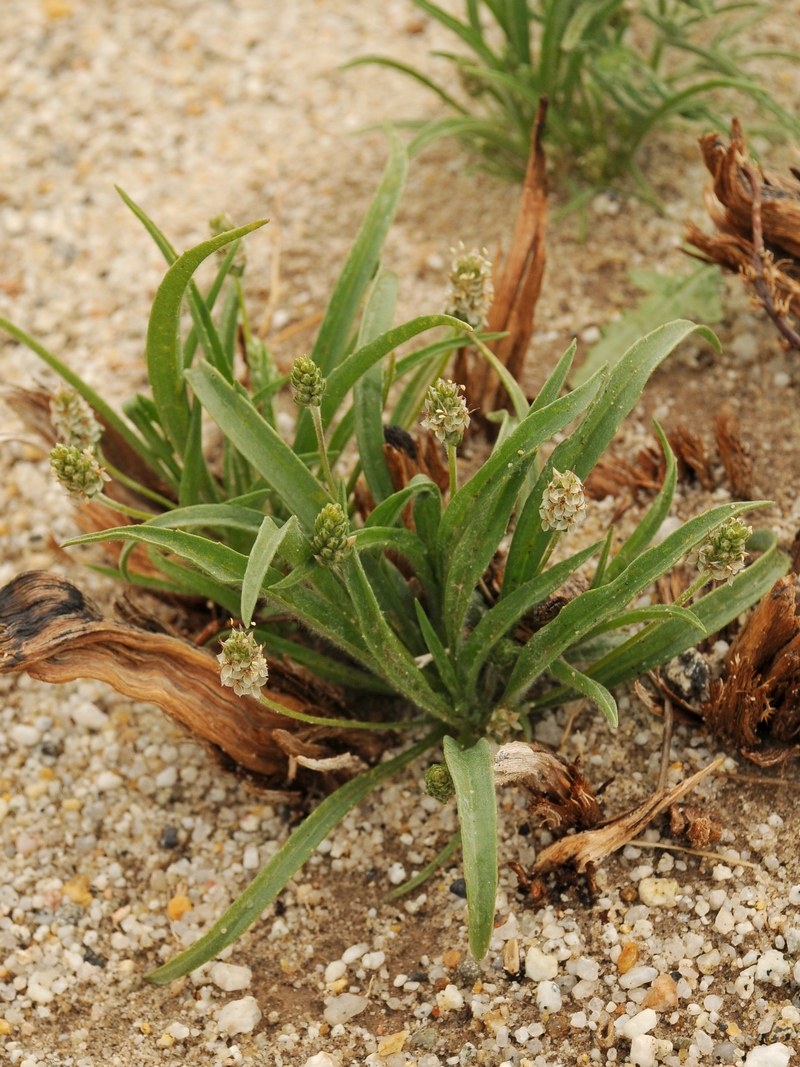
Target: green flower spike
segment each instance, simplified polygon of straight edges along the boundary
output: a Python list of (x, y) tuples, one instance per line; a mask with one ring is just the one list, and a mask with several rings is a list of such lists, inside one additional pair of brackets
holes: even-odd
[(91, 498), (102, 494), (105, 482), (111, 479), (100, 465), (91, 449), (61, 444), (57, 444), (50, 453), (50, 463), (53, 471), (61, 484), (76, 501), (84, 502)]
[(100, 440), (103, 430), (89, 405), (73, 389), (62, 389), (50, 398), (50, 420), (59, 442), (68, 446), (82, 449), (90, 449)]
[(242, 629), (234, 629), (231, 634), (222, 644), (222, 650), (216, 658), (220, 664), (220, 680), (222, 685), (233, 688), (237, 696), (248, 695), (258, 698), (261, 690), (268, 680), (268, 666), (263, 653), (263, 646), (257, 643), (252, 632)]
[(716, 530), (708, 534), (704, 544), (689, 557), (707, 577), (732, 584), (735, 575), (744, 569), (746, 556), (745, 547), (746, 541), (752, 533), (752, 528), (739, 518), (734, 518), (725, 522)]
[(326, 388), (327, 383), (319, 368), (311, 358), (304, 355), (295, 360), (291, 372), (290, 381), (295, 404), (302, 407), (319, 407)]
[(325, 506), (318, 515), (315, 521), (312, 548), (315, 557), (320, 564), (327, 567), (337, 566), (351, 554), (356, 536), (350, 533), (350, 525), (347, 515), (338, 503), (332, 503)]
[(442, 803), (448, 801), (455, 793), (454, 783), (447, 767), (443, 764), (432, 764), (425, 773), (424, 780), (426, 793)]

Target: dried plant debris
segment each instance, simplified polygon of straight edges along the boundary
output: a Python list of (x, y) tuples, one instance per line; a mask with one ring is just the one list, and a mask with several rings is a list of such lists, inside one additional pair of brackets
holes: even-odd
[(800, 757), (800, 615), (796, 598), (796, 575), (792, 573), (776, 582), (772, 590), (757, 606), (729, 649), (722, 677), (712, 682), (709, 702), (702, 709), (703, 718), (714, 732), (734, 742), (745, 757), (762, 766), (770, 766)]
[[(413, 477), (419, 474), (426, 474), (443, 492), (449, 487), (449, 474), (444, 450), (433, 434), (426, 430), (419, 430), (414, 437), (399, 426), (387, 425), (384, 429), (383, 453), (394, 491), (398, 492), (406, 487)], [(365, 520), (376, 505), (363, 477), (356, 485), (355, 502), (357, 512)], [(403, 514), (404, 523), (413, 529), (413, 506), (408, 504)]]
[[(354, 774), (353, 751), (370, 762), (378, 758), (385, 742), (363, 731), (311, 726), (275, 714), (251, 697), (238, 697), (220, 685), (218, 665), (212, 656), (177, 637), (104, 618), (98, 608), (67, 580), (46, 572), (27, 572), (0, 590), (0, 673), (26, 671), (31, 677), (56, 684), (85, 677), (101, 680), (132, 699), (153, 703), (185, 726), (225, 769), (234, 773), (254, 791), (281, 790), (291, 783), (289, 757), (305, 756), (320, 762), (347, 752), (348, 762), (314, 768), (324, 772), (323, 785), (331, 789)], [(319, 685), (312, 691), (278, 662), (270, 662), (270, 698), (292, 710), (329, 718), (344, 711), (331, 692), (323, 699)], [(298, 751), (287, 751), (286, 736), (297, 735)]]
[[(632, 809), (612, 818), (604, 819), (595, 795), (576, 765), (537, 745), (513, 741), (499, 749), (495, 757), (495, 781), (497, 785), (519, 784), (530, 796), (529, 809), (532, 816), (539, 817), (558, 839), (540, 851), (531, 870), (527, 873), (517, 862), (511, 865), (522, 885), (534, 899), (540, 900), (547, 892), (545, 876), (557, 871), (561, 874), (571, 871), (586, 876), (590, 890), (594, 892), (594, 873), (602, 861), (637, 836), (656, 816), (676, 805), (709, 774), (718, 769), (723, 761), (717, 760), (674, 787), (657, 791)], [(688, 815), (685, 820), (687, 826), (691, 824)]]
[[(494, 298), (489, 311), (487, 325), (489, 332), (506, 332), (507, 336), (492, 342), (490, 346), (499, 360), (519, 382), (522, 378), (526, 357), (533, 334), (535, 310), (541, 290), (546, 261), (545, 240), (548, 194), (546, 161), (542, 140), (546, 123), (547, 101), (543, 96), (540, 101), (531, 141), (531, 150), (510, 248), (495, 288)], [(464, 352), (457, 364), (457, 379), (466, 386), (466, 397), (469, 407), (485, 415), (508, 402), (505, 392), (495, 373), (482, 357), (468, 358)]]
[(670, 832), (673, 837), (685, 836), (694, 847), (699, 849), (706, 848), (710, 843), (721, 840), (723, 827), (720, 821), (704, 807), (692, 804), (682, 803), (674, 803), (670, 809)]
[(705, 165), (713, 177), (713, 186), (705, 194), (706, 207), (718, 233), (708, 236), (692, 223), (687, 222), (686, 241), (701, 253), (699, 257), (737, 272), (755, 291), (758, 301), (766, 310), (789, 345), (800, 350), (800, 338), (790, 316), (800, 316), (800, 182), (798, 172), (792, 167), (792, 179), (785, 179), (763, 169), (749, 159), (740, 123), (734, 118), (731, 128), (730, 142), (727, 147), (717, 132), (699, 138)]
[(683, 482), (690, 481), (696, 478), (705, 490), (711, 491), (716, 487), (706, 449), (701, 437), (685, 424), (680, 423), (668, 435), (668, 441), (675, 455), (678, 468), (678, 478)]
[(584, 482), (584, 490), (587, 496), (596, 500), (602, 500), (610, 495), (616, 497), (627, 491), (632, 494), (632, 498), (641, 491), (650, 494), (657, 493), (663, 483), (666, 467), (663, 454), (655, 444), (647, 444), (638, 450), (632, 461), (619, 456), (601, 458)]
[(742, 441), (739, 419), (730, 408), (724, 407), (717, 415), (715, 426), (715, 437), (718, 449), (731, 489), (733, 499), (744, 500), (752, 499), (755, 495), (752, 466), (746, 445)]

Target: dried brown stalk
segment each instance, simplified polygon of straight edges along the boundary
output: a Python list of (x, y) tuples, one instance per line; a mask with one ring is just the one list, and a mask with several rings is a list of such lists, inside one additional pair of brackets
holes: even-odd
[[(306, 725), (273, 713), (251, 697), (237, 697), (231, 689), (222, 688), (214, 657), (178, 638), (104, 618), (98, 608), (67, 580), (44, 572), (27, 572), (0, 590), (0, 673), (26, 671), (31, 677), (54, 684), (89, 677), (105, 682), (132, 699), (153, 703), (186, 727), (228, 769), (254, 789), (283, 789), (287, 785), (289, 766), (285, 738), (296, 734), (301, 750), (298, 754), (321, 760), (353, 749), (367, 759), (376, 759), (384, 743), (361, 732)], [(270, 698), (291, 710), (327, 717), (338, 711), (332, 699), (308, 699), (309, 687), (280, 663), (270, 662)], [(327, 766), (329, 788), (351, 775), (331, 774)]]
[(715, 436), (717, 445), (731, 488), (732, 497), (739, 500), (749, 500), (755, 496), (752, 465), (741, 439), (741, 429), (738, 417), (727, 406), (718, 413), (715, 425)]
[(678, 475), (681, 481), (687, 481), (693, 476), (699, 480), (705, 490), (714, 490), (715, 484), (711, 471), (708, 456), (701, 437), (685, 424), (678, 424), (672, 432), (668, 434), (668, 440), (676, 458), (678, 469)]
[[(541, 96), (531, 141), (531, 150), (510, 248), (496, 287), (487, 325), (489, 332), (507, 331), (508, 336), (491, 343), (490, 347), (500, 361), (517, 381), (521, 380), (528, 350), (533, 333), (535, 308), (540, 295), (546, 261), (545, 239), (548, 187), (545, 155), (542, 141), (546, 122), (548, 104), (546, 96)], [(468, 406), (483, 415), (508, 404), (508, 398), (496, 374), (481, 357), (460, 360), (461, 380), (465, 386)]]
[(706, 209), (720, 233), (708, 236), (692, 223), (687, 223), (686, 240), (701, 252), (703, 258), (735, 271), (755, 289), (759, 301), (775, 323), (788, 345), (800, 351), (800, 336), (790, 320), (789, 315), (800, 316), (800, 182), (786, 180), (753, 164), (748, 155), (740, 123), (734, 118), (731, 127), (730, 143), (727, 147), (716, 132), (699, 139), (704, 160), (713, 178), (713, 188), (705, 194)]

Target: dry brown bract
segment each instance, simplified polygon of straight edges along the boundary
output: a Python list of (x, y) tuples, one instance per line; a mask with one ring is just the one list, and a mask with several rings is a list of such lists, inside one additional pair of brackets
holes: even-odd
[(762, 766), (781, 764), (800, 756), (800, 618), (796, 601), (796, 575), (792, 573), (776, 582), (770, 593), (759, 604), (729, 650), (722, 678), (712, 683), (710, 701), (703, 709), (704, 719), (714, 732), (733, 741), (747, 758)]
[[(151, 702), (188, 728), (222, 768), (235, 774), (253, 791), (283, 790), (292, 780), (295, 764), (322, 772), (322, 786), (330, 790), (352, 775), (359, 764), (349, 752), (355, 751), (370, 761), (377, 759), (386, 742), (360, 731), (306, 725), (273, 713), (252, 697), (239, 697), (220, 684), (218, 665), (211, 655), (176, 637), (104, 618), (98, 608), (67, 580), (46, 572), (27, 572), (0, 590), (0, 673), (26, 671), (33, 678), (54, 683), (94, 677), (135, 700)], [(279, 662), (270, 661), (270, 698), (292, 710), (324, 717), (343, 712), (332, 690), (324, 694)], [(325, 762), (346, 751), (347, 761)]]
[(800, 351), (800, 338), (788, 316), (800, 316), (800, 191), (799, 172), (792, 168), (793, 180), (788, 180), (763, 170), (749, 160), (739, 120), (732, 121), (730, 145), (726, 146), (718, 133), (712, 133), (699, 138), (705, 165), (713, 177), (713, 186), (705, 192), (706, 209), (719, 232), (709, 237), (691, 222), (687, 223), (686, 240), (702, 253), (701, 257), (735, 271), (754, 287), (758, 300), (773, 320), (789, 345)]
[[(631, 810), (605, 820), (591, 787), (576, 766), (538, 745), (521, 742), (512, 742), (500, 748), (495, 758), (495, 781), (497, 785), (520, 784), (530, 796), (529, 809), (532, 816), (538, 816), (560, 838), (539, 852), (532, 870), (526, 873), (518, 863), (511, 864), (521, 883), (536, 900), (547, 894), (544, 879), (549, 873), (565, 869), (586, 875), (590, 889), (594, 889), (594, 872), (602, 861), (637, 836), (657, 815), (675, 805), (709, 774), (718, 769), (723, 760), (716, 761), (673, 788), (658, 790)], [(578, 833), (568, 834), (569, 829), (578, 829)]]

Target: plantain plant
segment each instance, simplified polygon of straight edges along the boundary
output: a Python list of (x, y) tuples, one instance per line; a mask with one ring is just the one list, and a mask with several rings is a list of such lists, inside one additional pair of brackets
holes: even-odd
[(457, 18), (430, 0), (414, 0), (416, 6), (451, 32), (455, 43), (468, 51), (434, 53), (454, 67), (463, 91), (457, 96), (415, 68), (385, 56), (362, 56), (347, 66), (375, 63), (403, 72), (435, 93), (451, 113), (434, 121), (402, 123), (418, 130), (414, 145), (418, 149), (441, 137), (455, 137), (482, 157), (485, 169), (520, 181), (524, 176), (536, 110), (542, 94), (549, 98), (548, 132), (551, 155), (562, 170), (572, 170), (594, 187), (615, 183), (628, 174), (651, 196), (634, 158), (645, 137), (674, 118), (719, 125), (718, 102), (728, 94), (751, 100), (760, 111), (770, 113), (778, 130), (797, 138), (799, 122), (779, 105), (749, 68), (753, 61), (771, 58), (798, 61), (792, 52), (751, 47), (747, 41), (753, 26), (769, 12), (770, 4), (713, 0), (464, 0), (464, 18)]
[[(422, 737), (395, 756), (347, 782), (319, 804), (214, 926), (186, 951), (148, 976), (161, 984), (201, 966), (242, 934), (349, 810), (392, 774), (441, 742), (446, 763), (430, 776), (430, 791), (444, 799), (454, 790), (460, 817), (472, 953), (481, 959), (491, 938), (497, 877), (496, 820), (490, 739), (530, 735), (537, 708), (581, 694), (596, 702), (614, 728), (618, 712), (611, 688), (665, 661), (732, 620), (767, 591), (787, 566), (770, 533), (761, 530), (749, 543), (762, 555), (735, 578), (687, 605), (630, 606), (652, 583), (694, 549), (704, 568), (692, 595), (710, 578), (732, 577), (743, 566), (745, 530), (736, 517), (765, 503), (725, 503), (687, 522), (656, 545), (650, 545), (670, 509), (676, 478), (676, 463), (658, 427), (666, 462), (665, 483), (636, 530), (619, 546), (608, 536), (582, 548), (569, 543), (586, 510), (582, 485), (658, 365), (692, 333), (719, 344), (707, 328), (679, 319), (638, 339), (616, 363), (562, 396), (576, 347), (567, 350), (532, 403), (485, 346), (486, 338), (461, 319), (435, 313), (392, 327), (398, 279), (379, 266), (380, 250), (398, 204), (406, 169), (405, 151), (393, 136), (386, 171), (332, 297), (311, 354), (296, 361), (290, 375), (279, 376), (268, 351), (251, 333), (242, 296), (240, 240), (262, 223), (225, 231), (179, 256), (152, 222), (125, 197), (171, 264), (152, 304), (146, 354), (152, 396), (137, 396), (118, 414), (72, 371), (18, 327), (0, 322), (63, 377), (106, 428), (98, 443), (90, 419), (62, 400), (54, 419), (67, 432), (52, 461), (61, 479), (81, 496), (104, 499), (104, 469), (150, 508), (107, 503), (136, 521), (75, 538), (67, 543), (124, 542), (115, 578), (211, 599), (243, 624), (234, 628), (219, 654), (222, 683), (256, 696), (274, 711), (331, 727), (420, 730)], [(268, 672), (264, 646), (354, 690), (396, 694), (416, 713), (412, 720), (373, 722), (306, 717), (272, 701), (264, 690)], [(511, 398), (513, 411), (500, 413), (497, 439), (482, 465), (460, 485), (457, 452), (470, 416), (457, 387), (440, 377), (449, 356), (468, 337), (493, 364)], [(384, 425), (411, 426), (420, 413), (449, 456), (449, 490), (420, 473), (396, 491), (384, 457)], [(584, 566), (594, 573), (590, 587), (525, 640), (520, 622)], [(113, 436), (134, 452), (148, 476), (135, 480), (111, 466), (103, 449)], [(299, 408), (293, 442), (280, 434), (273, 401), (284, 388)], [(229, 245), (209, 293), (201, 294), (191, 279), (200, 262)], [(219, 427), (225, 446), (216, 466), (203, 449), (203, 414)], [(375, 505), (362, 524), (355, 519), (355, 482), (362, 471)], [(428, 346), (396, 359), (397, 346), (436, 326), (444, 332)], [(133, 571), (130, 552), (144, 545), (155, 573)], [(245, 340), (246, 368), (238, 373), (234, 355), (238, 323)], [(181, 336), (181, 310), (186, 300), (195, 325)]]

